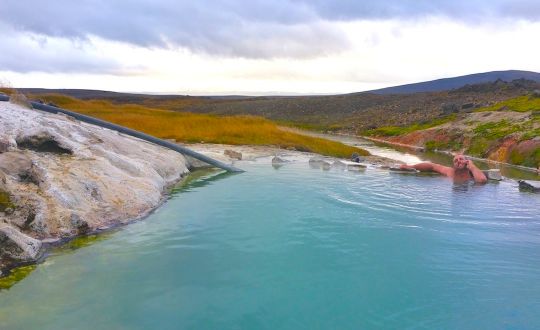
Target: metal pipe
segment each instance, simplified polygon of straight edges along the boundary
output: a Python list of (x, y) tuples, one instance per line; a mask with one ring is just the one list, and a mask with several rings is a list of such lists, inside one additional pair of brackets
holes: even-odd
[[(88, 116), (53, 106), (31, 101), (30, 103), (34, 109), (36, 109), (53, 114), (62, 113), (75, 118), (81, 121), (98, 126), (117, 131), (124, 134), (134, 137), (168, 148), (206, 163), (213, 166), (223, 169), (230, 172), (243, 172), (245, 171), (211, 158), (179, 145), (126, 127), (115, 124), (89, 116)], [(0, 101), (8, 101), (9, 97), (0, 94)]]

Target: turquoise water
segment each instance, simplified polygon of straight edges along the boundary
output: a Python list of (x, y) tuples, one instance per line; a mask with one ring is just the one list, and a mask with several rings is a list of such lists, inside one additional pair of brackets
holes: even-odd
[(310, 168), (306, 162), (294, 163), (275, 169), (264, 159), (238, 164), (248, 172), (238, 175), (220, 175), (202, 178), (182, 188), (164, 205), (145, 220), (125, 227), (86, 247), (67, 252), (59, 252), (42, 263), (26, 278), (7, 290), (0, 291), (0, 329), (399, 329), (540, 329), (540, 195), (518, 192), (517, 183), (505, 182), (480, 186), (456, 186), (444, 178), (409, 176), (373, 169), (358, 173), (335, 170), (324, 171)]

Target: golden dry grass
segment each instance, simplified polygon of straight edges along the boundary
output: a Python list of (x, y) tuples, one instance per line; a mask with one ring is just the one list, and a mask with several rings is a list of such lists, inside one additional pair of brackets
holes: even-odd
[(40, 95), (39, 98), (67, 109), (125, 126), (160, 138), (177, 140), (181, 142), (194, 143), (200, 142), (211, 143), (241, 145), (266, 145), (284, 148), (294, 148), (301, 151), (308, 151), (331, 156), (348, 158), (353, 153), (368, 155), (368, 151), (325, 139), (306, 136), (281, 130), (275, 123), (263, 118), (251, 116), (220, 116), (169, 111), (128, 104), (124, 105), (113, 104), (107, 101), (99, 100), (85, 101), (61, 95)]
[(6, 94), (7, 95), (11, 95), (15, 93), (16, 92), (13, 88), (0, 85), (0, 93)]

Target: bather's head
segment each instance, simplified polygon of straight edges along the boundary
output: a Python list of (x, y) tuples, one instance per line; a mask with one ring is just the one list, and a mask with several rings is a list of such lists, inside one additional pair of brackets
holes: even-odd
[(463, 154), (456, 154), (453, 159), (453, 168), (456, 170), (461, 170), (467, 168), (468, 162), (468, 161)]

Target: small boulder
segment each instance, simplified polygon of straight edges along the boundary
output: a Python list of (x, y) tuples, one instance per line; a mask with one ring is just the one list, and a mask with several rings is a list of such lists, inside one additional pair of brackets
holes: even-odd
[(289, 161), (282, 158), (278, 156), (274, 156), (272, 159), (271, 163), (273, 168), (275, 169), (279, 169), (280, 168), (284, 165), (288, 163), (289, 163)]
[(272, 158), (272, 164), (284, 164), (288, 162), (288, 161), (278, 156), (276, 156)]
[(16, 149), (17, 145), (15, 140), (13, 138), (5, 137), (1, 137), (0, 135), (0, 153), (3, 153)]
[(351, 156), (351, 161), (354, 162), (359, 163), (364, 161), (364, 158), (359, 155), (360, 154), (354, 153)]
[(526, 191), (531, 192), (540, 193), (540, 181), (532, 181), (518, 180), (520, 192), (521, 191)]
[(229, 158), (234, 159), (241, 160), (242, 158), (242, 153), (234, 151), (235, 150), (228, 149), (224, 151), (224, 155), (228, 156)]
[(498, 169), (489, 169), (491, 170), (487, 170), (483, 171), (483, 172), (488, 180), (493, 180), (500, 181), (502, 180), (502, 176), (500, 170)]
[(443, 114), (446, 115), (459, 112), (459, 108), (460, 108), (457, 104), (453, 103), (445, 103), (441, 105), (441, 109)]
[(78, 214), (74, 213), (72, 213), (70, 219), (72, 225), (76, 230), (78, 235), (79, 234), (83, 234), (87, 233), (91, 230), (90, 229), (89, 225), (86, 220), (82, 219)]
[(357, 171), (361, 170), (366, 169), (367, 165), (359, 163), (358, 162), (342, 160), (338, 160), (333, 163), (333, 166), (351, 171)]
[(38, 240), (24, 234), (20, 232), (16, 229), (8, 225), (0, 225), (0, 268), (7, 263), (30, 262), (36, 261), (41, 255), (42, 243)]
[(309, 165), (311, 168), (318, 169), (323, 168), (321, 169), (326, 170), (330, 169), (333, 163), (333, 161), (332, 160), (319, 157), (313, 157), (309, 159)]
[(32, 162), (29, 156), (22, 152), (10, 152), (6, 153), (0, 153), (0, 170), (4, 172), (7, 175), (17, 176), (20, 177), (26, 175), (32, 166)]

